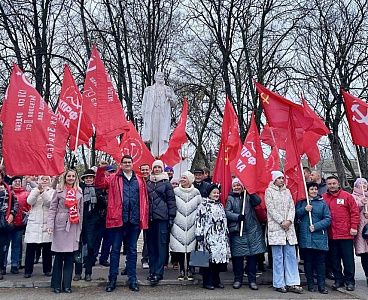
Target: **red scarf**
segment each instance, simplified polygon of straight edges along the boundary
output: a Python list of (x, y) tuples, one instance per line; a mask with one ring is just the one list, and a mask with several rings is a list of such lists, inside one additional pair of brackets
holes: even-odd
[(65, 199), (64, 206), (69, 209), (69, 220), (71, 224), (77, 224), (79, 223), (79, 219), (77, 195), (77, 190), (76, 188), (72, 188), (66, 187), (66, 194)]

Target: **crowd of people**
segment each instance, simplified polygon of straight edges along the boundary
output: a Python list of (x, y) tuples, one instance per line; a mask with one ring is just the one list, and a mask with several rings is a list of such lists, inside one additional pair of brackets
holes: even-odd
[[(325, 276), (334, 280), (333, 289), (344, 287), (351, 292), (355, 287), (355, 272), (354, 253), (359, 256), (368, 282), (368, 184), (365, 178), (357, 178), (352, 194), (342, 190), (337, 176), (330, 176), (323, 180), (319, 172), (304, 169), (308, 195), (306, 199), (294, 203), (281, 171), (272, 171), (272, 179), (264, 195), (249, 194), (239, 178), (233, 178), (231, 191), (224, 207), (220, 201), (221, 188), (212, 182), (208, 170), (198, 169), (183, 172), (179, 180), (173, 179), (173, 169), (157, 159), (151, 166), (147, 164), (141, 165), (139, 174), (134, 171), (132, 156), (124, 155), (117, 169), (102, 161), (98, 167), (86, 170), (80, 178), (75, 170), (67, 169), (60, 177), (54, 178), (47, 176), (10, 176), (0, 172), (0, 280), (6, 273), (8, 250), (11, 243), (11, 273), (18, 274), (20, 268), (24, 266), (24, 278), (32, 277), (34, 264), (39, 258), (42, 249), (43, 275), (51, 277), (51, 287), (55, 293), (72, 293), (71, 284), (73, 280), (92, 281), (93, 267), (99, 259), (100, 264), (109, 268), (108, 280), (105, 290), (111, 292), (116, 289), (122, 246), (126, 259), (122, 274), (127, 275), (130, 290), (139, 291), (137, 276), (137, 241), (143, 230), (142, 267), (148, 270), (147, 279), (151, 286), (155, 286), (163, 279), (170, 255), (173, 266), (178, 268), (178, 280), (193, 280), (196, 272), (202, 275), (202, 286), (207, 289), (224, 288), (219, 273), (227, 271), (227, 264), (232, 261), (234, 278), (233, 289), (242, 288), (245, 273), (248, 279), (247, 284), (251, 290), (258, 290), (256, 279), (257, 268), (264, 271), (265, 252), (268, 253), (268, 261), (273, 270), (273, 288), (280, 293), (302, 293), (298, 264), (303, 261), (308, 290), (327, 294)], [(201, 251), (208, 254), (208, 265), (199, 269), (190, 263), (192, 251)]]

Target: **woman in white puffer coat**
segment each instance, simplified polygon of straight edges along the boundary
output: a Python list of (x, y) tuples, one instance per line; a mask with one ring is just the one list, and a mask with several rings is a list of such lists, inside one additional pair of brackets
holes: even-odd
[(45, 276), (51, 276), (52, 262), (51, 245), (52, 239), (52, 235), (49, 235), (47, 231), (47, 226), (48, 212), (50, 207), (50, 203), (53, 197), (55, 190), (50, 187), (50, 176), (40, 176), (38, 180), (38, 187), (33, 188), (27, 199), (27, 203), (32, 206), (28, 218), (25, 235), (25, 243), (27, 243), (25, 265), (25, 272), (24, 277), (28, 278), (32, 276), (36, 249), (40, 245), (42, 248), (43, 272)]
[[(195, 233), (195, 229), (196, 209), (202, 201), (201, 193), (193, 186), (194, 176), (191, 172), (187, 171), (182, 174), (179, 187), (175, 188), (174, 190), (176, 201), (177, 210), (170, 236), (170, 247), (175, 257), (179, 263), (180, 269), (179, 280), (185, 280), (183, 279), (193, 280), (193, 276), (189, 269), (190, 252), (195, 249), (196, 242)], [(186, 268), (184, 265), (186, 259)]]

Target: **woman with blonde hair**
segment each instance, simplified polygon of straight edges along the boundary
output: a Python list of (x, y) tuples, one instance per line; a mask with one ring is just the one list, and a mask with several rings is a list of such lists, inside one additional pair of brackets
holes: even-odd
[(82, 225), (83, 213), (83, 197), (79, 186), (77, 174), (75, 170), (66, 170), (61, 179), (60, 185), (54, 194), (50, 206), (47, 225), (48, 229), (48, 233), (53, 235), (51, 249), (55, 254), (51, 285), (56, 293), (60, 293), (62, 290), (67, 293), (72, 293), (71, 285), (73, 270), (73, 252), (78, 250)]

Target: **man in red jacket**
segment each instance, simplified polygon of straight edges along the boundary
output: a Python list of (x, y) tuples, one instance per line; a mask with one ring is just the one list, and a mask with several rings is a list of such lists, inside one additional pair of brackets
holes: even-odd
[[(338, 178), (335, 176), (331, 176), (326, 179), (327, 191), (323, 196), (330, 209), (332, 221), (329, 229), (329, 233), (331, 256), (332, 266), (335, 279), (335, 283), (331, 288), (335, 289), (346, 286), (346, 290), (351, 291), (355, 290), (355, 269), (354, 256), (353, 241), (356, 234), (359, 222), (359, 210), (354, 199), (350, 193), (341, 190)], [(342, 273), (341, 260), (342, 260), (344, 268), (344, 274)]]
[(115, 174), (105, 177), (105, 171), (106, 167), (101, 167), (97, 169), (95, 183), (96, 187), (101, 188), (108, 189), (108, 199), (106, 221), (106, 227), (110, 232), (112, 247), (110, 259), (109, 281), (106, 287), (106, 292), (112, 292), (116, 287), (120, 256), (120, 252), (123, 239), (125, 239), (127, 248), (126, 269), (128, 277), (129, 287), (132, 291), (139, 291), (136, 273), (137, 251), (137, 241), (141, 230), (148, 228), (148, 199), (146, 185), (143, 179), (135, 174), (132, 169), (133, 165), (133, 158), (129, 155), (124, 155), (121, 160), (120, 167)]

